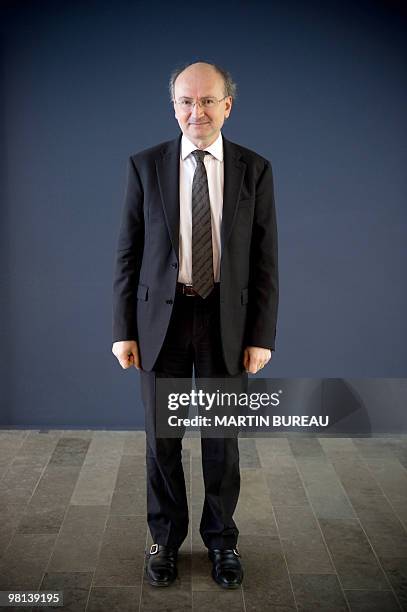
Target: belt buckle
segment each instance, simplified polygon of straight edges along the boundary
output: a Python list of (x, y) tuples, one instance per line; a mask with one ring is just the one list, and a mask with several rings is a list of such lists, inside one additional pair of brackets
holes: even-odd
[(195, 293), (191, 292), (191, 293), (186, 292), (186, 288), (193, 288), (193, 285), (191, 284), (183, 284), (183, 294), (189, 297), (194, 297)]

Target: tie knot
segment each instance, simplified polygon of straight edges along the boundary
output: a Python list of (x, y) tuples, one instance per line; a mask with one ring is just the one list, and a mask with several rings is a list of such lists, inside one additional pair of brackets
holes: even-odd
[(197, 149), (193, 151), (192, 152), (192, 153), (197, 162), (203, 162), (204, 158), (205, 155), (210, 153), (207, 151)]

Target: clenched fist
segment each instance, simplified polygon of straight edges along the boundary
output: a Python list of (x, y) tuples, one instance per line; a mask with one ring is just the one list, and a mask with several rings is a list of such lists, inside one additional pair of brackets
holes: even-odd
[(135, 340), (130, 340), (128, 341), (122, 341), (114, 342), (112, 348), (112, 353), (115, 355), (123, 369), (126, 369), (132, 366), (136, 367), (137, 369), (141, 369), (140, 361), (138, 345)]
[(271, 350), (265, 348), (253, 346), (249, 346), (244, 349), (243, 362), (244, 367), (247, 372), (252, 373), (256, 373), (266, 365), (270, 360), (272, 356)]

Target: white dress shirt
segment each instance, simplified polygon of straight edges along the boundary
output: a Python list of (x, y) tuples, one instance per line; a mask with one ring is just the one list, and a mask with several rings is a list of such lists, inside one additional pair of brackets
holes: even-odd
[[(197, 162), (191, 153), (198, 148), (183, 133), (181, 141), (180, 162), (180, 214), (179, 237), (179, 258), (180, 264), (178, 276), (178, 281), (187, 284), (192, 284), (192, 183)], [(205, 155), (204, 160), (208, 181), (208, 185), (211, 213), (214, 282), (218, 282), (220, 278), (220, 268), (221, 246), (220, 238), (223, 204), (224, 171), (222, 134), (220, 133), (217, 139), (209, 146), (203, 149), (211, 154)]]

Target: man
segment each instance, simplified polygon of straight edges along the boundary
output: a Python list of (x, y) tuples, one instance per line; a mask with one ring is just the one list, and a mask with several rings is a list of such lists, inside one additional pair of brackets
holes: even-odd
[[(182, 439), (157, 437), (156, 403), (157, 383), (163, 379), (191, 378), (193, 367), (196, 378), (215, 377), (245, 382), (248, 373), (256, 373), (270, 360), (275, 340), (278, 298), (277, 235), (271, 164), (265, 158), (226, 139), (220, 130), (230, 114), (236, 87), (228, 73), (218, 66), (204, 62), (195, 62), (175, 71), (170, 79), (170, 91), (175, 115), (182, 132), (177, 138), (132, 155), (129, 161), (127, 187), (118, 241), (113, 294), (113, 352), (124, 369), (134, 366), (140, 371), (142, 396), (145, 408), (147, 483), (147, 520), (154, 543), (146, 557), (147, 580), (154, 586), (169, 586), (177, 576), (177, 552), (188, 532), (188, 507), (181, 459)], [(240, 485), (238, 436), (202, 438), (201, 443), (205, 496), (200, 532), (212, 564), (212, 578), (224, 588), (236, 588), (242, 583), (243, 571), (237, 546), (238, 529), (232, 517), (238, 500)]]

